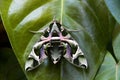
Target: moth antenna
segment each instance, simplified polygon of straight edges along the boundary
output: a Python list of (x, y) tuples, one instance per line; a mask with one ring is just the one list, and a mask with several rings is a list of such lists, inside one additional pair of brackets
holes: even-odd
[(53, 18), (53, 22), (57, 22), (61, 24), (60, 19), (58, 20), (57, 21), (55, 15)]
[(29, 32), (36, 34), (40, 34), (44, 32), (42, 30), (38, 31), (33, 31), (29, 30)]
[(54, 15), (53, 20), (53, 21), (57, 19), (56, 18)]
[(72, 32), (78, 32), (82, 30), (68, 30), (67, 28), (67, 31)]
[(65, 28), (63, 24), (62, 27), (63, 27), (69, 32), (78, 32), (83, 30), (78, 29), (80, 30), (73, 30)]
[(53, 18), (53, 22), (56, 22), (57, 21), (55, 15)]

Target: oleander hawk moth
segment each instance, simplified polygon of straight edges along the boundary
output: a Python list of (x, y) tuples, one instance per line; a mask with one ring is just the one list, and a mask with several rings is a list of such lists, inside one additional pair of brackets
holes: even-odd
[(36, 68), (41, 64), (49, 57), (51, 61), (55, 64), (59, 62), (63, 58), (64, 58), (68, 61), (75, 66), (83, 68), (87, 68), (88, 66), (87, 61), (84, 55), (84, 54), (80, 48), (78, 44), (71, 36), (68, 32), (68, 30), (63, 27), (58, 21), (54, 20), (52, 21), (54, 22), (50, 23), (49, 27), (48, 27), (43, 31), (43, 35), (41, 36), (39, 41), (34, 44), (30, 53), (28, 56), (28, 58), (25, 64), (25, 70), (28, 71), (32, 70)]

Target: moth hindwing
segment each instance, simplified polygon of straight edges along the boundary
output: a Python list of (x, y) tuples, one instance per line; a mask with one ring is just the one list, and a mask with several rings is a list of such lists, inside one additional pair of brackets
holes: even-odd
[(32, 70), (39, 66), (41, 64), (49, 57), (51, 61), (55, 64), (59, 62), (62, 58), (62, 57), (64, 58), (72, 64), (78, 67), (86, 68), (88, 67), (86, 57), (85, 59), (84, 54), (80, 48), (78, 44), (70, 35), (67, 30), (68, 29), (66, 29), (58, 22), (54, 20), (49, 26), (49, 27), (45, 29), (43, 35), (41, 36), (39, 41), (35, 43), (29, 55), (25, 65), (25, 70), (27, 71)]

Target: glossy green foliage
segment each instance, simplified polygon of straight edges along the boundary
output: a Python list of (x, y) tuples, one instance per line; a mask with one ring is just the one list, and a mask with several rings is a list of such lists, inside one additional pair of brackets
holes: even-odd
[(117, 65), (114, 59), (110, 53), (108, 52), (106, 55), (102, 65), (100, 68), (100, 69), (95, 79), (96, 80), (120, 80), (120, 75), (119, 77), (120, 73), (120, 63), (117, 63)]
[[(112, 31), (116, 22), (114, 20), (107, 9), (105, 4), (103, 0), (1, 0), (0, 3), (0, 9), (3, 22), (6, 30), (13, 49), (18, 60), (20, 64), (28, 79), (29, 80), (93, 80), (97, 72), (97, 71), (103, 60), (106, 52), (106, 46), (109, 41), (111, 37)], [(31, 30), (40, 30), (43, 28), (48, 26), (53, 19), (53, 17), (54, 17), (63, 24), (65, 28), (72, 30), (81, 30), (78, 32), (72, 32), (70, 33), (73, 38), (78, 42), (80, 47), (84, 53), (86, 58), (87, 58), (89, 68), (85, 69), (78, 68), (72, 65), (68, 62), (66, 60), (62, 59), (61, 63), (59, 63), (55, 65), (49, 61), (47, 61), (34, 70), (29, 72), (25, 72), (24, 68), (25, 62), (32, 48), (36, 41), (38, 41), (41, 35), (42, 34), (35, 34), (28, 32)]]
[(114, 55), (116, 56), (118, 63), (120, 59), (120, 45), (119, 47), (120, 41), (120, 25), (118, 24), (117, 24), (114, 30), (113, 35), (113, 39), (112, 46), (113, 44)]
[(105, 0), (105, 2), (107, 6), (111, 13), (119, 24), (120, 24), (120, 0)]
[(113, 49), (114, 55), (113, 53), (114, 57), (115, 59), (116, 57), (116, 65), (112, 65), (115, 67), (114, 70), (113, 70), (114, 72), (116, 67), (116, 72), (114, 73), (117, 73), (113, 76), (115, 76), (114, 80), (119, 80), (120, 78), (118, 75), (120, 75), (120, 9), (119, 11), (120, 7), (119, 3), (120, 5), (120, 0), (105, 0), (105, 2), (107, 6), (111, 13), (118, 23), (117, 23), (115, 28), (114, 29), (112, 37), (112, 43)]
[(22, 69), (21, 69), (17, 60), (12, 50), (13, 49), (7, 48), (0, 48), (0, 80), (27, 80), (25, 76), (22, 71)]
[(116, 26), (113, 32), (112, 39), (112, 44), (113, 48), (114, 56), (116, 59), (117, 64), (112, 66), (116, 66), (115, 67), (113, 71), (114, 71), (116, 67), (116, 72), (115, 73), (117, 74), (113, 75), (116, 77), (113, 79), (118, 80), (120, 79), (120, 77), (117, 75), (120, 75), (120, 71), (119, 73), (120, 69), (120, 44), (119, 46), (120, 42), (120, 9), (119, 11), (120, 7), (120, 4), (119, 6), (120, 2), (119, 0), (105, 0), (105, 2), (107, 6), (111, 13), (119, 24), (116, 24)]

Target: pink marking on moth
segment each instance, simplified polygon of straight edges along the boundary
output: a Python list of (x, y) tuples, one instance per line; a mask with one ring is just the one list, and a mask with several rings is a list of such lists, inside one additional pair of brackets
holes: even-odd
[(51, 36), (51, 32), (47, 38), (42, 38), (41, 40), (46, 42), (50, 41), (52, 37)]
[(63, 41), (67, 41), (69, 38), (62, 36), (61, 32), (60, 35), (60, 40)]

